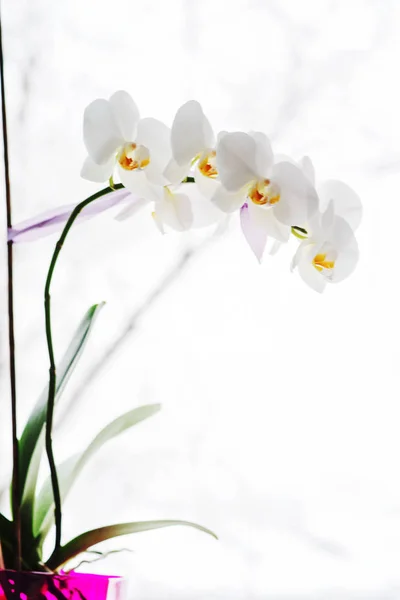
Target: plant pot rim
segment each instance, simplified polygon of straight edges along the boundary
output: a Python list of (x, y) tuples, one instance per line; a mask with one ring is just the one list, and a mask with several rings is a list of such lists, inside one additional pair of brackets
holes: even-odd
[(117, 574), (109, 575), (94, 573), (87, 572), (69, 571), (51, 572), (45, 571), (38, 571), (24, 570), (18, 571), (14, 569), (0, 568), (0, 572), (14, 573), (20, 576), (25, 574), (28, 575), (35, 575), (43, 577), (62, 577), (60, 578), (77, 577), (81, 578), (88, 577), (102, 579), (125, 579), (125, 577)]

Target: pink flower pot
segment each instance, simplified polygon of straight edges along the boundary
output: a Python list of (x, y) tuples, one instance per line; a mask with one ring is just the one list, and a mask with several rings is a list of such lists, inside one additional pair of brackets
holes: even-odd
[(109, 576), (86, 574), (74, 572), (55, 574), (32, 572), (18, 572), (10, 570), (0, 570), (0, 600), (126, 600), (127, 596), (126, 580), (117, 576)]

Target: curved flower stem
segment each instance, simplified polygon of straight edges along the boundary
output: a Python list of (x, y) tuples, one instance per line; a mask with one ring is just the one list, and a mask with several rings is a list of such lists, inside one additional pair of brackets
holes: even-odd
[(46, 449), (49, 465), (55, 508), (55, 525), (56, 529), (55, 542), (55, 551), (61, 547), (62, 516), (61, 497), (56, 466), (54, 457), (52, 439), (52, 431), (55, 400), (56, 384), (56, 369), (52, 337), (51, 316), (51, 298), (50, 291), (53, 274), (60, 253), (67, 236), (75, 220), (85, 207), (96, 200), (100, 197), (115, 190), (124, 187), (120, 184), (116, 184), (114, 188), (108, 187), (98, 192), (86, 199), (76, 206), (69, 217), (60, 237), (56, 244), (49, 268), (46, 280), (44, 294), (46, 335), (49, 358), (50, 362), (49, 375), (49, 388), (47, 408), (46, 427)]
[[(7, 241), (8, 285), (8, 318), (9, 340), (9, 354), (11, 397), (12, 429), (13, 459), (12, 492), (12, 509), (15, 528), (16, 560), (16, 567), (19, 572), (21, 568), (21, 526), (20, 503), (19, 466), (19, 449), (17, 433), (17, 410), (16, 387), (15, 348), (14, 325), (13, 273), (13, 245), (12, 241)], [(6, 198), (7, 226), (9, 230), (12, 226), (11, 193), (9, 167), (7, 123), (5, 90), (3, 46), (2, 39), (1, 16), (0, 17), (0, 68), (1, 90), (2, 131), (3, 139), (5, 188)]]

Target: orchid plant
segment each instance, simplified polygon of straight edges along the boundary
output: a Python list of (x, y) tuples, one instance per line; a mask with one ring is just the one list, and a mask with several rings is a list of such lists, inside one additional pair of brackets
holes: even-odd
[[(171, 128), (154, 118), (141, 118), (136, 104), (126, 91), (117, 91), (108, 99), (97, 99), (86, 108), (83, 119), (83, 138), (88, 155), (83, 165), (81, 176), (91, 181), (108, 185), (74, 207), (62, 207), (16, 226), (12, 226), (6, 136), (5, 141), (8, 210), (9, 283), (12, 292), (12, 247), (14, 243), (29, 241), (63, 228), (51, 260), (44, 292), (47, 342), (50, 366), (49, 383), (34, 408), (21, 436), (17, 436), (16, 419), (12, 295), (10, 299), (11, 378), (13, 385), (14, 474), (12, 484), (12, 521), (0, 514), (0, 537), (4, 566), (17, 569), (58, 571), (74, 557), (103, 540), (125, 534), (178, 524), (190, 525), (213, 535), (211, 531), (195, 524), (181, 521), (160, 521), (123, 523), (89, 531), (64, 544), (62, 540), (62, 505), (78, 476), (88, 461), (103, 444), (157, 412), (160, 405), (149, 405), (136, 408), (115, 420), (99, 433), (84, 452), (57, 466), (52, 450), (52, 430), (54, 411), (83, 351), (103, 304), (95, 304), (87, 311), (61, 361), (56, 365), (52, 336), (51, 307), (51, 282), (60, 252), (73, 225), (117, 205), (124, 205), (124, 217), (136, 210), (150, 206), (149, 214), (162, 235), (172, 230), (180, 232), (196, 227), (212, 226), (236, 213), (245, 238), (256, 259), (261, 262), (268, 239), (273, 241), (272, 254), (293, 238), (298, 244), (290, 267), (314, 290), (321, 293), (328, 284), (341, 282), (355, 270), (359, 255), (355, 232), (361, 221), (362, 207), (359, 197), (350, 187), (339, 181), (316, 182), (312, 161), (307, 156), (298, 161), (274, 153), (266, 134), (259, 132), (222, 132), (215, 134), (199, 103), (191, 99), (178, 109)], [(38, 492), (38, 474), (43, 451), (47, 453), (50, 476)], [(55, 526), (55, 544), (50, 556), (43, 556), (43, 543)], [(5, 123), (5, 103), (3, 94), (3, 127)]]

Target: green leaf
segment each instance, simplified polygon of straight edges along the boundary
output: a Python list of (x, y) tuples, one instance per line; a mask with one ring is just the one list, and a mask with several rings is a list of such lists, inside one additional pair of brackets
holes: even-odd
[(13, 561), (15, 557), (14, 546), (14, 527), (12, 522), (7, 519), (4, 515), (0, 513), (0, 540), (2, 551), (3, 559), (5, 563), (6, 567), (12, 568), (14, 565)]
[[(155, 404), (138, 407), (120, 416), (109, 424), (96, 436), (83, 453), (72, 456), (57, 468), (61, 497), (64, 502), (66, 497), (80, 473), (90, 459), (105, 443), (142, 421), (157, 413), (161, 407), (159, 404)], [(54, 522), (54, 502), (51, 481), (49, 477), (43, 486), (39, 495), (35, 503), (35, 508), (33, 526), (34, 535), (39, 537), (41, 541), (45, 538)]]
[(13, 526), (12, 522), (7, 519), (1, 512), (0, 515), (0, 541), (7, 540), (11, 542), (13, 537)]
[(191, 522), (179, 520), (159, 520), (157, 521), (133, 522), (113, 525), (100, 528), (86, 532), (75, 538), (65, 545), (54, 552), (47, 563), (47, 565), (50, 569), (55, 570), (61, 567), (68, 561), (89, 548), (104, 541), (120, 536), (161, 528), (172, 526), (187, 526), (195, 528), (208, 534), (218, 539), (214, 533), (206, 528)]
[[(48, 393), (48, 387), (46, 387), (36, 404), (29, 418), (21, 437), (19, 445), (20, 451), (20, 485), (22, 502), (21, 513), (25, 532), (32, 529), (33, 510), (35, 493), (41, 458), (44, 446), (44, 433), (46, 420)], [(60, 364), (57, 369), (56, 402), (58, 401), (81, 355), (95, 320), (104, 303), (100, 303), (92, 306), (85, 315), (76, 331)]]

